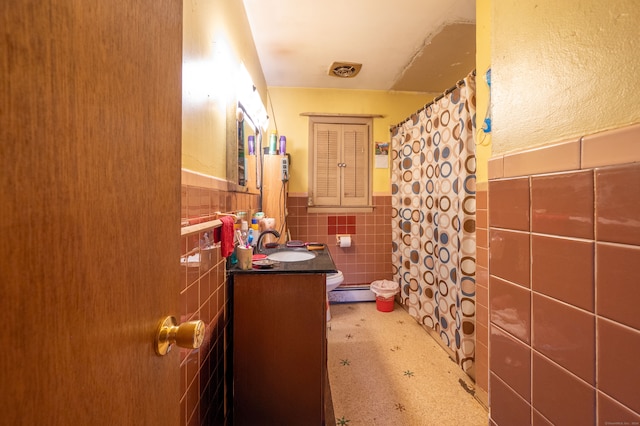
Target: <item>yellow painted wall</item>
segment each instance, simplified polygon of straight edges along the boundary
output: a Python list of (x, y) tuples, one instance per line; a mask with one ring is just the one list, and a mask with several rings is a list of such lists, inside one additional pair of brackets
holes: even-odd
[(492, 0), (491, 37), (493, 137), (493, 154), (500, 154), (640, 122), (640, 80), (637, 75), (640, 68), (640, 4), (637, 0), (540, 0), (534, 1)]
[[(390, 142), (390, 127), (404, 120), (438, 95), (421, 93), (331, 89), (317, 89), (269, 87), (270, 104), (267, 108), (270, 119), (269, 134), (277, 126), (278, 134), (287, 136), (287, 150), (291, 155), (289, 193), (308, 193), (308, 117), (299, 115), (303, 113), (379, 114), (385, 117), (373, 119), (373, 142)], [(385, 169), (374, 169), (373, 182), (373, 192), (377, 195), (390, 195), (390, 167)]]
[[(228, 105), (235, 111), (236, 94), (235, 87), (235, 78), (239, 73), (241, 61), (245, 64), (262, 99), (266, 102), (266, 84), (255, 48), (242, 1), (210, 0), (205, 2), (184, 1), (183, 64), (182, 164), (183, 168), (219, 178), (226, 178), (227, 109)], [(236, 130), (230, 129), (233, 135)]]
[(491, 133), (485, 133), (481, 131), (484, 119), (487, 115), (489, 104), (489, 88), (486, 79), (486, 73), (491, 65), (491, 0), (476, 0), (476, 109), (476, 123), (477, 127), (476, 136), (476, 155), (477, 163), (476, 182), (486, 182), (488, 179), (487, 164), (491, 154)]

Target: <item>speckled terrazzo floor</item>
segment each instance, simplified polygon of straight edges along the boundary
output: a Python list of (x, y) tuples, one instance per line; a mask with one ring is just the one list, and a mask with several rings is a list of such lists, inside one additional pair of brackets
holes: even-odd
[(358, 303), (331, 304), (332, 319), (328, 324), (328, 367), (336, 425), (347, 426), (373, 425), (396, 426), (461, 425), (470, 426), (489, 424), (487, 412), (468, 390), (473, 381), (461, 382), (459, 368), (433, 339), (403, 308), (396, 304), (393, 312), (379, 312), (374, 301)]

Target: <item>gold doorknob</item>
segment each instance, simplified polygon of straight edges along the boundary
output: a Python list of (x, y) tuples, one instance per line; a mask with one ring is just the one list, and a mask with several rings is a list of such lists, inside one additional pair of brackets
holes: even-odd
[(169, 353), (174, 343), (181, 347), (193, 349), (200, 347), (204, 339), (205, 333), (205, 325), (203, 321), (199, 320), (186, 322), (178, 326), (176, 318), (172, 316), (168, 316), (161, 321), (158, 327), (154, 346), (157, 354), (161, 356)]

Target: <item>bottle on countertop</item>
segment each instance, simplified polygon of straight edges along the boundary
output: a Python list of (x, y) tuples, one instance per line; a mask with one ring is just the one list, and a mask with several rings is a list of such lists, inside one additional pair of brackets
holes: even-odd
[(255, 246), (260, 234), (259, 227), (259, 221), (264, 215), (264, 214), (260, 212), (255, 214), (251, 221), (250, 231), (253, 235), (253, 245)]
[(242, 220), (244, 221), (241, 221), (240, 231), (242, 242), (245, 246), (247, 245), (249, 228), (248, 227), (248, 223), (246, 220)]

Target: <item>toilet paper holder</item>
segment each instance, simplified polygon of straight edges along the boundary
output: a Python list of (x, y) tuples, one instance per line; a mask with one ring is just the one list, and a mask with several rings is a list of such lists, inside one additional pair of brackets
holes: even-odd
[(351, 235), (349, 234), (337, 234), (336, 237), (336, 245), (340, 247), (351, 247), (352, 240), (351, 239)]

